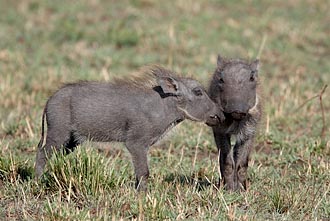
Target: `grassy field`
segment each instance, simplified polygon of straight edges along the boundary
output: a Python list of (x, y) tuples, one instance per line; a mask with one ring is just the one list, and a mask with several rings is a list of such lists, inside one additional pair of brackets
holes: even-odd
[[(118, 1), (95, 0), (75, 1), (44, 1), (30, 0), (18, 1), (0, 0), (0, 220), (118, 220), (122, 219), (149, 220), (330, 220), (330, 107), (329, 88), (322, 90), (330, 81), (330, 2), (325, 0), (258, 1), (254, 0), (234, 1), (193, 1), (189, 0), (167, 1), (144, 0)], [(250, 164), (249, 175), (250, 184), (248, 190), (242, 193), (230, 193), (215, 187), (219, 177), (216, 147), (210, 130), (207, 126), (186, 121), (179, 126), (168, 140), (149, 150), (151, 176), (148, 194), (137, 194), (134, 188), (134, 177), (129, 155), (122, 145), (86, 143), (75, 152), (65, 157), (59, 155), (48, 164), (49, 172), (40, 182), (33, 180), (36, 146), (40, 138), (42, 110), (48, 97), (64, 83), (79, 80), (94, 80), (107, 81), (118, 76), (128, 76), (146, 64), (156, 63), (200, 80), (206, 87), (214, 70), (218, 53), (228, 57), (239, 57), (250, 59), (261, 57), (260, 77), (264, 100), (264, 116)]]

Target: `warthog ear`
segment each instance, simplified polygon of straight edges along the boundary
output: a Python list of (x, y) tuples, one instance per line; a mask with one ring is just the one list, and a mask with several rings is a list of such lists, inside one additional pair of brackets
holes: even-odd
[(218, 54), (217, 61), (217, 67), (220, 68), (223, 66), (223, 59), (220, 54)]
[(250, 66), (253, 71), (258, 72), (259, 66), (259, 59), (257, 59), (251, 63)]
[(164, 93), (174, 94), (175, 95), (179, 95), (179, 83), (174, 78), (170, 77), (161, 77), (157, 79), (159, 85), (162, 89)]

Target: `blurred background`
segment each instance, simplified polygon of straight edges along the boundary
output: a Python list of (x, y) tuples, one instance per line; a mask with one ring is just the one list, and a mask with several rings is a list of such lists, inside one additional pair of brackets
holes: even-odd
[[(253, 0), (231, 1), (202, 0), (198, 1), (187, 0), (167, 1), (145, 0), (116, 1), (96, 0), (69, 1), (33, 0), (16, 1), (0, 0), (0, 157), (5, 160), (14, 155), (19, 161), (24, 161), (28, 168), (33, 168), (36, 146), (40, 137), (42, 111), (48, 97), (64, 83), (80, 80), (92, 80), (109, 81), (115, 77), (127, 77), (147, 64), (159, 64), (186, 76), (193, 76), (207, 86), (216, 66), (216, 59), (219, 52), (223, 57), (243, 58), (249, 60), (260, 58), (260, 83), (264, 104), (264, 119), (261, 125), (252, 164), (252, 177), (266, 176), (269, 171), (259, 172), (259, 166), (264, 168), (271, 167), (272, 172), (289, 180), (291, 175), (297, 173), (296, 167), (309, 181), (322, 174), (329, 178), (330, 134), (329, 130), (330, 110), (329, 88), (322, 91), (330, 81), (330, 2), (326, 0), (313, 0), (261, 1)], [(172, 140), (165, 145), (173, 145), (174, 155), (182, 149), (199, 144), (200, 152), (209, 160), (216, 162), (217, 151), (210, 130), (204, 125), (200, 131), (200, 126), (188, 122), (179, 127)], [(328, 180), (322, 187), (327, 200), (321, 203), (325, 209), (329, 202)], [(160, 147), (153, 155), (158, 156), (168, 152)], [(329, 219), (330, 210), (322, 210)]]

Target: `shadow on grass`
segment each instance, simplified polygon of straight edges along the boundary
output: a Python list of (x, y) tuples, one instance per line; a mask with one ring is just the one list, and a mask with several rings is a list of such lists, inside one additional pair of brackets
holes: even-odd
[(164, 181), (168, 183), (186, 185), (195, 187), (198, 191), (202, 191), (211, 186), (211, 187), (218, 186), (218, 184), (210, 182), (209, 180), (204, 177), (199, 177), (194, 174), (188, 175), (171, 173), (165, 177)]
[(16, 162), (11, 159), (8, 159), (0, 158), (0, 180), (5, 180), (11, 182), (13, 182), (19, 179), (24, 182), (29, 180), (33, 178), (34, 176), (34, 168), (28, 165), (24, 162)]

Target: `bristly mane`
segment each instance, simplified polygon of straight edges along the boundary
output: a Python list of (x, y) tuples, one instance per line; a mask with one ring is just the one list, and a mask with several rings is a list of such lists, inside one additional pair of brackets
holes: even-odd
[(157, 81), (158, 78), (165, 77), (171, 77), (177, 80), (181, 79), (183, 77), (178, 76), (175, 72), (162, 67), (157, 65), (149, 65), (151, 66), (146, 66), (142, 68), (138, 71), (125, 77), (116, 77), (109, 82), (89, 81), (80, 81), (72, 83), (67, 83), (63, 84), (61, 88), (79, 85), (91, 84), (95, 83), (96, 84), (109, 84), (126, 88), (138, 89), (147, 90), (153, 89), (159, 85)]
[(151, 66), (147, 66), (142, 68), (141, 70), (134, 74), (129, 76), (126, 78), (116, 78), (111, 81), (111, 83), (117, 85), (121, 86), (132, 87), (142, 89), (151, 89), (157, 86), (158, 86), (157, 79), (157, 78), (166, 77), (171, 77), (176, 79), (180, 78), (175, 72), (162, 67), (157, 65), (153, 65)]

